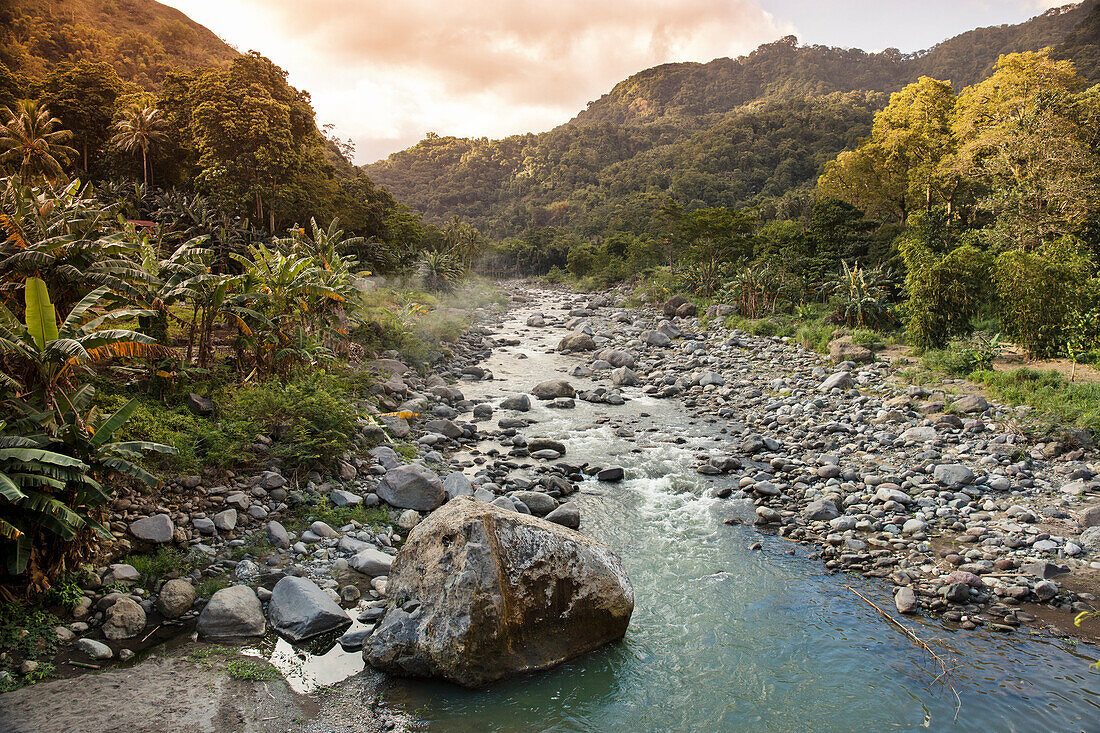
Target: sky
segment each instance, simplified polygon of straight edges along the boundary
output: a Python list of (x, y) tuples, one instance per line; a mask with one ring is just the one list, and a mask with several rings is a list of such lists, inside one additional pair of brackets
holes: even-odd
[(336, 135), (355, 144), (355, 163), (369, 163), (416, 143), (430, 131), (442, 135), (498, 138), (518, 133), (545, 131), (566, 121), (630, 74), (661, 63), (739, 56), (789, 33), (806, 43), (879, 50), (893, 46), (903, 51), (919, 50), (974, 27), (1020, 22), (1051, 7), (1065, 4), (1065, 0), (285, 0), (161, 0), (202, 23), (240, 51), (258, 50), (288, 71), (291, 85), (310, 91), (319, 124), (332, 124)]

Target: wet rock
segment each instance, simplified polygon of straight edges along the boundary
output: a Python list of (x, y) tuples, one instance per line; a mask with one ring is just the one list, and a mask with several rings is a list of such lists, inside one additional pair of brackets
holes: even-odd
[(570, 398), (575, 396), (575, 390), (569, 382), (563, 379), (552, 379), (537, 384), (531, 391), (536, 398), (544, 400), (551, 400), (557, 398), (565, 397)]
[(214, 639), (261, 636), (265, 633), (266, 623), (260, 601), (253, 590), (247, 586), (241, 585), (223, 589), (217, 591), (203, 609), (198, 621), (197, 630), (201, 637)]
[(329, 595), (314, 583), (306, 578), (287, 576), (279, 580), (273, 588), (268, 607), (268, 618), (273, 629), (293, 643), (298, 643), (328, 633), (345, 629), (353, 623), (350, 618)]
[(422, 511), (431, 511), (444, 502), (446, 498), (442, 482), (438, 476), (428, 468), (418, 464), (410, 464), (389, 470), (378, 485), (377, 494), (381, 500), (394, 507)]
[(511, 494), (512, 498), (521, 502), (530, 509), (531, 513), (537, 516), (546, 516), (557, 508), (557, 503), (554, 498), (544, 493), (533, 491), (516, 491)]
[(168, 514), (156, 514), (138, 520), (130, 524), (129, 530), (133, 536), (142, 541), (157, 544), (163, 544), (173, 541), (175, 526)]
[(429, 516), (410, 535), (395, 561), (387, 589), (390, 601), (385, 617), (364, 646), (364, 659), (377, 669), (400, 675), (439, 677), (474, 688), (508, 676), (551, 667), (624, 636), (633, 608), (633, 591), (617, 556), (602, 544), (554, 523), (521, 514), (503, 511), (470, 497), (459, 497)]
[(528, 439), (527, 446), (528, 450), (533, 453), (544, 450), (551, 450), (563, 456), (566, 452), (566, 446), (560, 441), (543, 437)]
[(367, 629), (350, 630), (346, 632), (336, 640), (344, 651), (348, 652), (352, 652), (361, 650), (365, 641), (373, 632), (373, 628), (365, 628)]
[(896, 608), (899, 613), (906, 614), (913, 613), (918, 607), (918, 600), (916, 594), (911, 587), (900, 587), (896, 592), (894, 598)]
[(573, 529), (579, 529), (581, 517), (578, 506), (572, 502), (565, 502), (545, 516), (545, 520)]
[(520, 394), (503, 399), (500, 404), (500, 409), (524, 412), (531, 410), (531, 402), (528, 394)]
[(622, 481), (624, 477), (624, 469), (621, 467), (610, 467), (600, 470), (596, 475), (597, 481), (612, 483)]

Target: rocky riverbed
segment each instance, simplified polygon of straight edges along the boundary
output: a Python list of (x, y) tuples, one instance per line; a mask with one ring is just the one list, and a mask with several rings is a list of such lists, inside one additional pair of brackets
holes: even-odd
[[(393, 354), (379, 362), (382, 416), (361, 426), (362, 444), (391, 439), (396, 444), (347, 454), (332, 480), (316, 475), (295, 485), (274, 466), (255, 476), (189, 476), (174, 482), (158, 505), (137, 497), (119, 499), (113, 524), (128, 544), (185, 546), (210, 559), (204, 570), (156, 584), (151, 594), (119, 590), (137, 579), (133, 567), (103, 567), (72, 622), (56, 631), (77, 657), (100, 666), (125, 655), (153, 627), (212, 638), (261, 636), (274, 626), (284, 638), (338, 640), (348, 675), (360, 669), (349, 661), (386, 612), (389, 568), (404, 537), (429, 512), (458, 495), (472, 495), (508, 511), (534, 514), (585, 532), (586, 518), (578, 497), (593, 490), (608, 492), (633, 473), (627, 459), (575, 461), (567, 449), (568, 435), (547, 433), (535, 415), (599, 406), (598, 423), (639, 452), (653, 449), (654, 441), (688, 445), (694, 453), (695, 492), (720, 504), (725, 521), (762, 534), (743, 538), (750, 548), (763, 548), (769, 535), (800, 541), (831, 570), (844, 570), (892, 584), (896, 611), (933, 617), (953, 628), (1011, 631), (1040, 617), (1066, 627), (1075, 612), (1094, 608), (1100, 553), (1095, 453), (1082, 444), (1030, 441), (1021, 429), (1026, 416), (977, 396), (910, 387), (887, 362), (862, 363), (870, 354), (838, 348), (838, 364), (783, 339), (763, 338), (702, 322), (690, 304), (674, 301), (659, 309), (624, 309), (616, 293), (589, 295), (511, 286), (511, 313), (483, 311), (450, 360), (429, 376), (414, 374)], [(385, 527), (354, 522), (336, 527), (319, 520), (293, 534), (278, 520), (308, 499), (325, 496), (334, 504), (387, 507), (394, 524)], [(563, 374), (536, 373), (520, 386), (513, 374), (502, 391), (486, 358), (505, 349), (521, 364), (535, 345), (568, 366)], [(689, 426), (644, 423), (627, 403), (672, 401)], [(194, 595), (203, 578), (228, 572), (236, 585), (207, 600)], [(24, 714), (60, 683), (46, 683), (22, 691)], [(380, 710), (373, 723), (400, 727), (403, 719)], [(306, 692), (317, 684), (300, 679), (291, 687)], [(380, 678), (363, 671), (351, 685)], [(78, 710), (80, 692), (74, 688), (70, 705)], [(412, 442), (416, 460), (397, 442)], [(708, 437), (687, 443), (686, 433)]]

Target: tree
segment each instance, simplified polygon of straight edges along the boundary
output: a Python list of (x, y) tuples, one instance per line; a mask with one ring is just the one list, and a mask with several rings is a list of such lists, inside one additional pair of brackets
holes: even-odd
[(871, 136), (855, 150), (842, 153), (827, 166), (819, 181), (819, 190), (825, 195), (841, 199), (883, 220), (903, 223), (910, 212), (918, 208), (929, 210), (936, 203), (952, 204), (956, 185), (953, 176), (945, 176), (941, 166), (942, 161), (954, 152), (955, 146), (951, 131), (951, 121), (956, 99), (951, 84), (922, 76), (918, 81), (893, 94), (887, 107), (875, 115)]
[(76, 156), (78, 151), (64, 144), (73, 137), (70, 131), (59, 128), (61, 121), (52, 116), (48, 108), (31, 100), (24, 100), (14, 108), (5, 107), (0, 110), (4, 122), (0, 127), (0, 163), (14, 167), (19, 176), (26, 180), (45, 178), (52, 183), (63, 175), (63, 163), (67, 156)]
[(977, 178), (984, 188), (978, 207), (994, 217), (989, 231), (995, 244), (1001, 249), (1016, 248), (1032, 251), (1048, 241), (1074, 232), (1086, 219), (1097, 197), (1096, 171), (1100, 164), (1091, 127), (1095, 124), (1098, 96), (1077, 94), (1084, 83), (1070, 62), (1051, 60), (1046, 52), (1009, 54), (1000, 58), (993, 76), (967, 89), (959, 97), (953, 128), (961, 146), (955, 168), (961, 174)]
[(147, 160), (149, 149), (167, 140), (167, 121), (163, 119), (156, 107), (147, 106), (139, 108), (135, 107), (123, 111), (120, 119), (113, 127), (115, 134), (110, 141), (112, 145), (130, 154), (140, 149), (142, 160), (143, 180), (147, 189), (149, 185), (151, 171)]
[(80, 167), (86, 174), (91, 168), (94, 158), (107, 143), (116, 109), (116, 101), (126, 88), (113, 67), (106, 63), (94, 63), (82, 61), (78, 63), (60, 63), (42, 83), (42, 98), (72, 133), (77, 147), (81, 152)]
[(685, 257), (698, 268), (704, 296), (712, 294), (718, 284), (723, 265), (750, 258), (752, 254), (752, 236), (755, 226), (755, 217), (748, 211), (734, 211), (724, 207), (697, 209), (686, 213), (680, 223), (683, 238), (687, 245)]

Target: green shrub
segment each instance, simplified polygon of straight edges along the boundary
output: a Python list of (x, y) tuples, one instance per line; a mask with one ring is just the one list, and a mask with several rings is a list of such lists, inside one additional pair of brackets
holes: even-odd
[(980, 371), (972, 374), (971, 378), (984, 384), (995, 398), (1012, 405), (1029, 405), (1042, 415), (1050, 416), (1058, 422), (1090, 429), (1094, 434), (1100, 431), (1100, 383), (1071, 383), (1056, 372), (1022, 368), (1011, 371)]
[(1090, 276), (1089, 262), (1078, 254), (1075, 243), (1068, 239), (1046, 245), (1036, 252), (1010, 251), (997, 257), (995, 275), (1002, 327), (1006, 335), (1025, 349), (1032, 357), (1046, 357), (1065, 352), (1069, 340), (1071, 327), (1085, 305), (1085, 291), (1083, 286)]
[(958, 247), (941, 257), (916, 238), (903, 238), (900, 244), (901, 253), (907, 268), (906, 289), (908, 296), (907, 309), (907, 334), (910, 344), (920, 349), (942, 349), (952, 337), (970, 334), (973, 321), (988, 298), (992, 260), (989, 254), (971, 245)]
[(315, 371), (286, 382), (275, 379), (238, 390), (224, 407), (224, 430), (234, 438), (229, 443), (234, 454), (215, 456), (219, 465), (229, 465), (240, 459), (237, 453), (254, 440), (257, 434), (270, 435), (273, 442), (271, 452), (293, 470), (319, 462), (330, 463), (346, 449), (356, 430), (356, 423), (359, 413), (351, 404), (338, 379), (333, 379), (323, 372)]
[(828, 344), (833, 340), (833, 336), (836, 330), (835, 326), (819, 322), (808, 322), (800, 325), (796, 332), (796, 338), (803, 346), (823, 354), (828, 352)]

